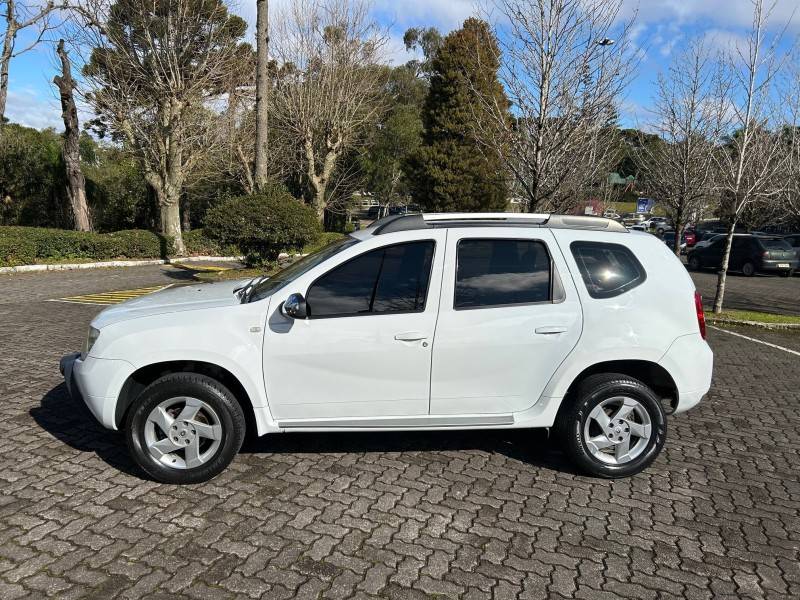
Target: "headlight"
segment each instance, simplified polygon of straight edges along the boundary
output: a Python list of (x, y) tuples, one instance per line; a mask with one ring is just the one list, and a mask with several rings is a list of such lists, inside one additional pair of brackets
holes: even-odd
[(88, 332), (84, 354), (88, 355), (98, 338), (100, 334), (100, 330), (90, 326)]

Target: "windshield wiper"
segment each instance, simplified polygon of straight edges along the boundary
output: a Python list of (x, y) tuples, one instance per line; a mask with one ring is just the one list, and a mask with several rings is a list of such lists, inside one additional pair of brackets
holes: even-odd
[(240, 303), (245, 303), (249, 302), (250, 297), (256, 286), (268, 276), (265, 275), (261, 275), (252, 279), (245, 285), (238, 287), (233, 290), (233, 293), (237, 294), (240, 300)]

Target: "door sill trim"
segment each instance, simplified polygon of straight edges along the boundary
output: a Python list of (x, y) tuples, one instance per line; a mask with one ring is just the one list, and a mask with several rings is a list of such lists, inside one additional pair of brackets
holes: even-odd
[(515, 423), (513, 414), (494, 414), (490, 415), (469, 415), (463, 416), (453, 415), (423, 416), (344, 418), (305, 419), (290, 419), (278, 420), (278, 427), (287, 429), (300, 428), (328, 428), (332, 429), (343, 428), (351, 429), (356, 428), (372, 429), (395, 428), (409, 428), (483, 426), (511, 425)]

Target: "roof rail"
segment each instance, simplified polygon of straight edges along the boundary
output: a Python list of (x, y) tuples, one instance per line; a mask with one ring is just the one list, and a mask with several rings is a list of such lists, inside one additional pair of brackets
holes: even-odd
[(511, 226), (544, 227), (558, 229), (575, 229), (625, 232), (629, 231), (620, 223), (609, 218), (591, 216), (524, 213), (424, 213), (426, 214), (397, 215), (386, 217), (376, 221), (361, 233), (361, 236), (440, 227), (475, 226)]

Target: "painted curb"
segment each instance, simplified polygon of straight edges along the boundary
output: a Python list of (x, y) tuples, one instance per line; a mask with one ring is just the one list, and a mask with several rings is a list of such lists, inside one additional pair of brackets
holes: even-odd
[(174, 262), (228, 262), (232, 261), (239, 262), (244, 258), (240, 256), (217, 257), (211, 256), (195, 256), (169, 259), (120, 260), (85, 263), (41, 264), (0, 267), (0, 274), (40, 272), (50, 271), (71, 270), (103, 268), (114, 268), (170, 264)]
[(771, 330), (800, 330), (800, 324), (796, 323), (766, 323), (746, 320), (728, 319), (711, 319), (706, 316), (706, 322), (710, 324), (719, 325), (741, 325)]

